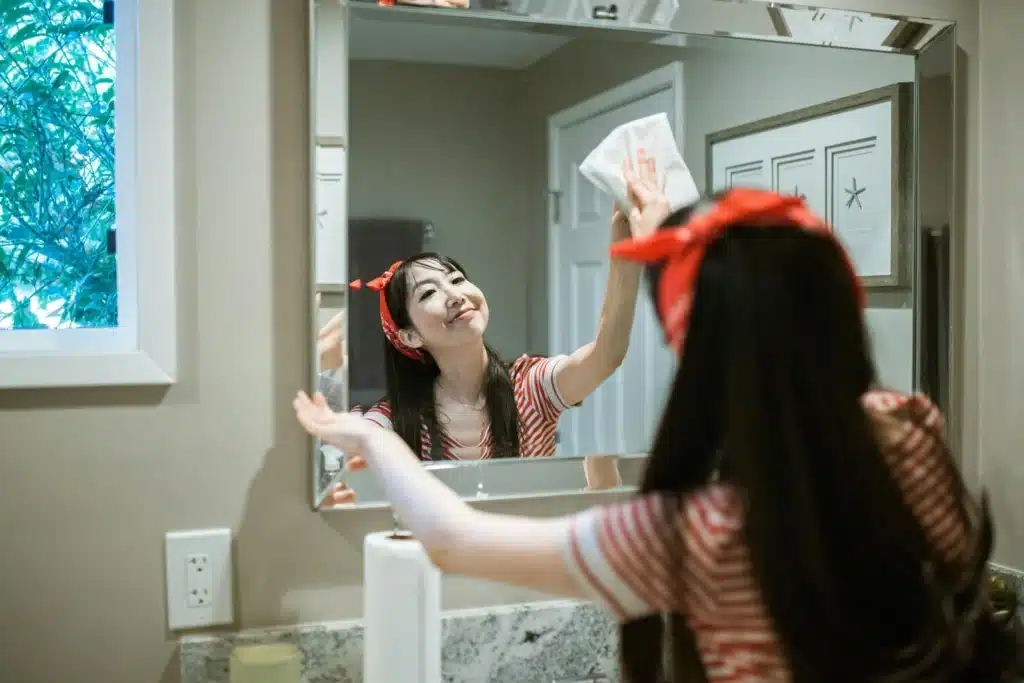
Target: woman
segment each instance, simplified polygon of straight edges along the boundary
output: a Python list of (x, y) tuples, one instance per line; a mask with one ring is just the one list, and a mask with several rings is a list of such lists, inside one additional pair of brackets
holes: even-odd
[(861, 309), (864, 298), (844, 250), (799, 199), (760, 191), (735, 189), (668, 217), (663, 230), (613, 247), (613, 255), (649, 264), (649, 281), (667, 339), (681, 359), (638, 499), (557, 520), (497, 515), (473, 509), (423, 470), (401, 440), (299, 394), (295, 402), (298, 418), (309, 431), (360, 456), (351, 465), (370, 464), (398, 513), (442, 571), (602, 601), (621, 619), (623, 669), (630, 683), (709, 681), (848, 683), (892, 681), (980, 683), (1020, 680), (1019, 644), (1008, 617), (995, 616), (981, 580), (993, 541), (988, 508), (968, 496), (943, 439), (941, 414), (927, 399), (877, 389)]
[[(564, 410), (583, 401), (619, 367), (626, 355), (634, 317), (641, 267), (631, 262), (613, 261), (610, 267), (601, 317), (595, 340), (566, 356), (542, 357), (523, 356), (507, 364), (483, 341), (489, 318), (487, 299), (453, 258), (427, 252), (398, 263), (366, 286), (379, 292), (381, 324), (385, 335), (387, 396), (362, 414), (367, 420), (395, 432), (422, 460), (542, 457), (554, 455), (557, 421)], [(627, 164), (624, 169), (632, 195), (644, 198), (642, 206), (628, 217), (616, 209), (612, 215), (612, 242), (624, 239), (634, 231), (652, 231), (669, 212), (668, 201), (658, 185), (655, 164), (641, 149), (636, 170)], [(322, 370), (327, 370), (343, 362), (343, 325), (340, 315), (325, 326), (319, 337)], [(355, 494), (343, 483), (330, 494), (333, 504), (352, 503)], [(594, 481), (617, 480), (617, 474), (597, 476), (598, 468), (592, 466), (588, 480), (596, 488), (607, 487)]]

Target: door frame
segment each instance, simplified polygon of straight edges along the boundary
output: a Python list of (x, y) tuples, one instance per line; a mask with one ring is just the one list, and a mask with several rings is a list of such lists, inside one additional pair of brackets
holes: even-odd
[(552, 197), (558, 196), (560, 201), (559, 173), (560, 161), (558, 147), (561, 130), (635, 100), (667, 90), (671, 91), (674, 100), (675, 116), (670, 118), (678, 147), (682, 150), (684, 138), (684, 65), (682, 61), (674, 61), (564, 109), (548, 117), (548, 203), (546, 241), (548, 260), (547, 270), (548, 314), (548, 353), (553, 355), (560, 332), (559, 317), (551, 303), (558, 300), (558, 285), (557, 270), (558, 256), (556, 230), (558, 222), (550, 204)]

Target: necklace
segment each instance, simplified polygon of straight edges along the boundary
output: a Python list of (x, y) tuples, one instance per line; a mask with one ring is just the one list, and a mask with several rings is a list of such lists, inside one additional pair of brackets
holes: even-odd
[(436, 389), (444, 398), (461, 406), (466, 409), (474, 411), (479, 411), (483, 409), (486, 403), (486, 397), (482, 394), (474, 401), (470, 403), (461, 400), (446, 389), (439, 380), (436, 384)]

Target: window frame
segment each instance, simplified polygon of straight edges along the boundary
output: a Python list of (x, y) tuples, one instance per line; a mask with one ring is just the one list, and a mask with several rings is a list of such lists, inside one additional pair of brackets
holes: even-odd
[(115, 0), (115, 24), (117, 108), (115, 114), (115, 185), (117, 213), (118, 327), (104, 329), (0, 330), (0, 389), (120, 386), (167, 386), (176, 383), (178, 367), (176, 253), (176, 171), (174, 29), (173, 0)]

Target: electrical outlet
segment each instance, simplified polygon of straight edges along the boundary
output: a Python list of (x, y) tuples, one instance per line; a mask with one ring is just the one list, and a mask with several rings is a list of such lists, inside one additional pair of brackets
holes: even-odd
[(187, 603), (190, 608), (198, 608), (208, 606), (212, 603), (213, 592), (212, 573), (209, 569), (209, 556), (200, 552), (187, 556), (185, 565), (186, 583), (185, 587), (187, 592), (186, 597)]
[(171, 631), (232, 624), (233, 618), (231, 540), (231, 529), (207, 529), (190, 531), (168, 532), (165, 538), (168, 624)]

